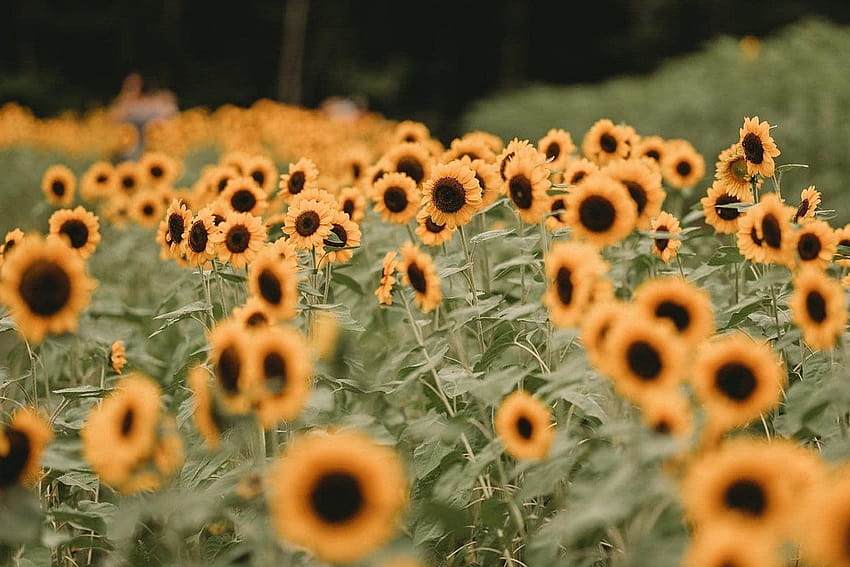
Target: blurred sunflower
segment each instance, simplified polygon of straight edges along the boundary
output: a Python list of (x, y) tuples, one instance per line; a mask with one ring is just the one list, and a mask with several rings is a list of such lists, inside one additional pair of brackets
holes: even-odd
[(382, 261), (382, 270), (379, 287), (374, 292), (378, 299), (379, 304), (384, 305), (392, 305), (392, 290), (397, 280), (395, 273), (398, 267), (399, 262), (396, 251), (388, 251), (385, 255)]
[(262, 218), (246, 213), (228, 212), (224, 221), (218, 226), (218, 231), (212, 234), (211, 238), (216, 247), (218, 260), (229, 263), (235, 269), (241, 269), (251, 262), (261, 249), (266, 240), (267, 233)]
[(759, 174), (764, 177), (772, 177), (774, 173), (775, 163), (773, 158), (778, 157), (781, 153), (770, 134), (770, 124), (766, 121), (760, 121), (758, 116), (751, 117), (745, 117), (743, 125), (739, 132), (740, 136), (738, 143), (744, 152), (748, 170), (751, 175)]
[(361, 223), (365, 217), (366, 207), (366, 198), (361, 190), (356, 187), (345, 187), (339, 192), (338, 199), (340, 209), (348, 215), (352, 222)]
[(208, 449), (213, 450), (218, 447), (224, 429), (223, 416), (218, 413), (212, 391), (211, 377), (208, 371), (200, 366), (193, 366), (189, 371), (187, 379), (194, 398), (194, 403), (192, 415), (192, 420), (199, 433), (204, 440)]
[(66, 244), (56, 240), (45, 239), (36, 232), (26, 236), (15, 248), (15, 252), (5, 259), (0, 282), (0, 302), (7, 306), (18, 330), (25, 339), (32, 343), (41, 343), (46, 333), (56, 334), (76, 331), (80, 314), (89, 304), (96, 282), (88, 276), (83, 259), (78, 254), (70, 254)]
[(641, 417), (646, 426), (657, 434), (663, 435), (682, 440), (689, 439), (694, 430), (694, 416), (689, 399), (680, 392), (673, 390), (669, 390), (645, 397), (640, 404)]
[(494, 417), (494, 427), (497, 435), (508, 453), (516, 459), (536, 461), (545, 458), (548, 454), (555, 435), (550, 408), (537, 398), (525, 391), (518, 390), (505, 397), (496, 410)]
[(254, 329), (264, 327), (268, 325), (274, 324), (277, 320), (269, 311), (265, 301), (258, 297), (253, 295), (248, 297), (243, 305), (234, 307), (231, 312), (231, 316), (233, 320), (238, 321), (247, 329)]
[(251, 356), (255, 357), (255, 362), (259, 375), (259, 390), (254, 403), (254, 410), (264, 428), (271, 429), (282, 421), (290, 421), (296, 418), (302, 410), (310, 393), (310, 381), (312, 373), (312, 360), (309, 354), (309, 347), (301, 332), (293, 328), (274, 326), (270, 326), (258, 330), (251, 339)]
[(175, 198), (171, 202), (165, 212), (164, 216), (159, 224), (155, 241), (160, 245), (160, 259), (166, 259), (170, 258), (180, 259), (184, 256), (186, 247), (184, 240), (187, 229), (192, 224), (192, 213), (183, 201)]
[(665, 143), (664, 159), (661, 163), (661, 169), (664, 180), (674, 189), (686, 189), (694, 186), (705, 176), (705, 162), (702, 156), (687, 139), (668, 139)]
[(23, 407), (15, 411), (9, 424), (5, 426), (0, 425), (0, 493), (11, 486), (17, 484), (30, 488), (36, 484), (40, 475), (41, 457), (45, 448), (53, 437), (53, 433), (47, 420), (34, 408)]
[(580, 339), (583, 347), (593, 368), (603, 374), (609, 374), (606, 364), (611, 359), (607, 356), (606, 347), (606, 341), (610, 330), (615, 322), (626, 312), (627, 304), (619, 300), (613, 298), (606, 301), (595, 302), (590, 305), (586, 313), (582, 318), (580, 324)]
[(415, 217), (418, 210), (421, 197), (415, 181), (405, 174), (396, 172), (384, 174), (373, 186), (373, 192), (374, 208), (384, 220), (396, 224), (406, 224)]
[(663, 137), (655, 135), (641, 137), (640, 141), (634, 147), (631, 155), (636, 158), (647, 158), (652, 160), (655, 164), (656, 169), (660, 172), (660, 165), (663, 159), (666, 141)]
[(586, 158), (578, 158), (570, 162), (563, 174), (563, 183), (573, 187), (581, 183), (584, 179), (600, 170), (599, 166)]
[(804, 342), (811, 348), (817, 350), (827, 350), (832, 348), (845, 330), (847, 319), (847, 309), (845, 293), (840, 283), (821, 270), (814, 268), (804, 268), (795, 275), (793, 282), (794, 290), (788, 302), (792, 321), (802, 330)]
[(236, 212), (249, 213), (256, 216), (261, 216), (266, 210), (268, 204), (265, 192), (256, 182), (252, 177), (244, 176), (231, 178), (219, 198), (228, 208)]
[(400, 249), (402, 257), (398, 269), (402, 275), (402, 284), (411, 286), (414, 291), (414, 303), (425, 313), (434, 310), (442, 300), (442, 292), (440, 286), (440, 280), (438, 276), (431, 256), (421, 251), (418, 246), (408, 241)]
[[(677, 254), (682, 242), (680, 238), (653, 237), (650, 252), (660, 257), (665, 263), (669, 263), (672, 258)], [(679, 219), (666, 211), (662, 211), (657, 217), (651, 219), (650, 224), (650, 231), (657, 233), (681, 234), (682, 230)]]
[(129, 218), (137, 224), (145, 228), (157, 228), (165, 213), (166, 207), (159, 193), (154, 191), (146, 190), (136, 192), (132, 197), (129, 204), (128, 213)]
[(141, 172), (143, 183), (152, 185), (169, 184), (174, 183), (180, 174), (181, 164), (174, 158), (163, 152), (155, 151), (147, 151), (138, 159), (138, 165)]
[(565, 228), (569, 228), (569, 224), (566, 221), (566, 198), (564, 194), (549, 195), (549, 211), (543, 223), (550, 232), (555, 232), (560, 229)]
[(697, 530), (685, 551), (681, 567), (780, 567), (784, 565), (779, 556), (777, 543), (773, 537), (749, 533), (742, 533), (733, 527), (729, 527), (718, 524)]
[(738, 222), (744, 211), (737, 208), (727, 207), (723, 205), (735, 205), (741, 203), (753, 203), (753, 197), (751, 193), (745, 197), (741, 198), (732, 194), (720, 183), (715, 181), (709, 188), (706, 195), (700, 199), (706, 223), (714, 228), (717, 233), (728, 234), (737, 234), (739, 227)]
[(836, 255), (834, 259), (835, 264), (841, 267), (850, 267), (850, 222), (844, 226), (834, 230), (835, 239), (837, 243), (836, 247), (840, 246), (847, 247), (847, 251), (836, 250)]
[(314, 161), (306, 157), (302, 157), (297, 162), (289, 164), (288, 173), (280, 175), (279, 187), (280, 191), (278, 195), (285, 201), (300, 193), (306, 188), (313, 186), (317, 181), (319, 174), (318, 169)]
[(66, 207), (73, 203), (76, 185), (76, 178), (72, 170), (65, 165), (58, 164), (50, 166), (44, 173), (41, 182), (41, 189), (48, 202), (53, 205)]
[(630, 142), (631, 132), (622, 125), (615, 124), (608, 118), (597, 120), (584, 135), (581, 148), (583, 156), (599, 165), (604, 165), (614, 160), (628, 158), (632, 149)]
[(817, 207), (821, 202), (821, 192), (817, 190), (815, 186), (811, 185), (802, 191), (800, 197), (801, 201), (793, 217), (793, 222), (798, 223), (814, 219)]
[(142, 185), (143, 178), (141, 170), (137, 162), (133, 161), (123, 161), (115, 166), (116, 187), (124, 194), (131, 197)]
[(216, 243), (212, 237), (218, 230), (215, 225), (212, 209), (205, 207), (198, 212), (187, 224), (182, 239), (182, 251), (191, 266), (203, 266), (216, 256)]
[(423, 184), (421, 206), (436, 223), (445, 225), (452, 228), (469, 224), (473, 214), (481, 207), (481, 196), (482, 190), (475, 177), (474, 171), (462, 162), (458, 160), (443, 164), (439, 164), (434, 167), (431, 174)]
[(651, 168), (641, 160), (630, 159), (612, 161), (601, 169), (604, 173), (625, 187), (636, 208), (636, 228), (643, 229), (649, 227), (650, 219), (655, 217), (659, 214), (666, 195), (662, 186), (662, 179), (661, 174)]
[(257, 154), (247, 158), (243, 165), (243, 174), (252, 178), (266, 196), (274, 190), (279, 179), (279, 175), (277, 167), (272, 159), (264, 155)]
[(393, 146), (386, 151), (381, 159), (385, 164), (388, 172), (398, 172), (406, 175), (415, 181), (418, 186), (431, 176), (432, 158), (427, 148), (423, 144), (416, 142), (403, 142)]
[(258, 299), (268, 314), (275, 319), (293, 319), (297, 313), (298, 291), (295, 267), (291, 262), (282, 259), (275, 247), (267, 246), (261, 250), (248, 266), (247, 281), (247, 286), (250, 297)]
[(792, 245), (795, 252), (794, 257), (796, 261), (792, 263), (790, 267), (813, 267), (824, 270), (828, 267), (836, 254), (838, 243), (835, 232), (827, 222), (822, 220), (811, 220), (803, 224), (798, 231), (793, 232)]
[(635, 226), (636, 216), (636, 209), (625, 188), (605, 174), (599, 172), (587, 176), (580, 184), (571, 190), (566, 199), (566, 209), (567, 221), (572, 229), (575, 238), (587, 241), (600, 248), (619, 242), (631, 233)]
[(100, 199), (104, 199), (116, 191), (116, 181), (115, 168), (111, 162), (101, 160), (93, 163), (84, 173), (80, 181), (80, 189), (81, 195), (86, 201), (93, 202)]
[(504, 190), (523, 222), (530, 224), (537, 224), (543, 222), (543, 217), (547, 212), (549, 204), (548, 191), (552, 185), (549, 179), (549, 171), (546, 166), (543, 155), (535, 150), (520, 151), (511, 159), (503, 170), (503, 174), (505, 179)]
[(350, 220), (349, 215), (335, 208), (332, 212), (330, 234), (323, 242), (325, 250), (320, 259), (319, 266), (331, 263), (342, 264), (347, 262), (353, 257), (354, 249), (360, 246), (362, 234), (358, 225)]
[(81, 206), (72, 209), (61, 209), (54, 212), (49, 219), (49, 238), (54, 238), (69, 246), (84, 259), (88, 259), (94, 252), (101, 239), (100, 228), (98, 217)]
[(126, 353), (123, 340), (115, 340), (110, 348), (109, 362), (112, 369), (116, 374), (122, 374), (122, 370), (125, 366), (127, 364)]
[(850, 550), (847, 543), (847, 535), (850, 531), (850, 478), (847, 467), (844, 465), (833, 471), (830, 475), (817, 485), (806, 506), (801, 509), (801, 523), (807, 528), (800, 531), (798, 538), (801, 544), (802, 556), (807, 565), (827, 565), (831, 567), (850, 567)]
[(607, 271), (608, 265), (600, 256), (595, 247), (585, 243), (573, 241), (557, 241), (551, 248), (544, 261), (545, 272), (548, 280), (547, 289), (542, 299), (548, 310), (550, 319), (553, 325), (560, 328), (567, 328), (577, 326), (588, 304), (590, 292), (595, 281)]
[(318, 432), (300, 437), (290, 442), (270, 471), (266, 479), (268, 505), (273, 527), (282, 540), (310, 549), (321, 560), (334, 563), (343, 563), (361, 560), (389, 541), (397, 531), (400, 518), (408, 499), (407, 483), (402, 462), (392, 449), (379, 445), (361, 433), (340, 431), (327, 433)]
[(229, 414), (248, 414), (257, 386), (257, 373), (250, 343), (251, 337), (246, 334), (241, 322), (232, 320), (220, 321), (208, 334), (211, 359), (217, 390), (221, 395), (223, 406)]
[(676, 332), (683, 341), (691, 347), (695, 347), (715, 332), (715, 320), (711, 298), (707, 291), (686, 279), (676, 276), (659, 276), (643, 281), (635, 290), (632, 301), (641, 317), (648, 321), (660, 321), (665, 320), (671, 322)]
[(501, 194), (502, 181), (493, 163), (481, 159), (469, 160), (462, 158), (462, 162), (473, 170), (475, 178), (481, 189), (481, 208), (488, 206), (497, 200)]
[(576, 148), (571, 135), (568, 131), (557, 128), (551, 128), (544, 137), (539, 140), (536, 146), (545, 156), (548, 168), (553, 171), (564, 171), (571, 160)]
[(524, 154), (528, 153), (540, 159), (541, 157), (534, 146), (527, 140), (521, 140), (517, 138), (513, 138), (502, 150), (497, 156), (494, 165), (503, 181), (507, 181), (505, 170), (510, 162), (518, 155)]
[(409, 143), (423, 143), (430, 138), (430, 130), (424, 123), (411, 120), (403, 120), (394, 126), (392, 137), (393, 142), (398, 143), (408, 142)]
[(439, 163), (445, 164), (449, 162), (466, 158), (465, 161), (481, 160), (487, 163), (492, 163), (496, 157), (496, 152), (488, 145), (487, 141), (477, 136), (466, 135), (452, 140), (448, 149), (440, 156)]
[(15, 247), (19, 245), (25, 237), (25, 233), (19, 228), (16, 228), (8, 232), (7, 232), (2, 243), (0, 246), (0, 268), (12, 252)]

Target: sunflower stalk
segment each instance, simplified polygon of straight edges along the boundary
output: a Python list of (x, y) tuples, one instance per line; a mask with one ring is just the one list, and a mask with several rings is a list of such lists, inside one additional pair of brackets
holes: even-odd
[(202, 284), (204, 289), (207, 309), (209, 320), (209, 328), (212, 328), (215, 324), (215, 319), (211, 295), (211, 287), (208, 276), (203, 267), (199, 266), (198, 270), (201, 276)]
[(470, 252), (466, 235), (463, 226), (458, 226), (467, 267), (464, 273), (472, 298), (472, 303), (475, 309), (476, 333), (479, 345), (480, 351), (483, 355), (486, 349), (483, 330), (481, 319), (480, 307), (474, 273), (474, 259)]

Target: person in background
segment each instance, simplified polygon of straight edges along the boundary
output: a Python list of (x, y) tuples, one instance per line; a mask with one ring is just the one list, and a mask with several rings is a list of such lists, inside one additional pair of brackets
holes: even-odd
[(111, 118), (117, 122), (130, 123), (135, 127), (137, 135), (136, 144), (118, 158), (122, 160), (138, 160), (145, 148), (144, 130), (146, 125), (152, 121), (171, 117), (177, 114), (179, 110), (176, 97), (172, 91), (165, 89), (150, 89), (139, 72), (133, 72), (126, 76), (122, 83), (121, 89), (111, 105), (110, 112)]

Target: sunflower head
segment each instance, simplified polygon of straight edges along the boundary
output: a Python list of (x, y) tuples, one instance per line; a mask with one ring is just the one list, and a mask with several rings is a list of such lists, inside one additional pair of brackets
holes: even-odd
[(445, 164), (440, 164), (434, 167), (432, 174), (424, 183), (422, 194), (422, 204), (423, 208), (434, 222), (453, 228), (469, 223), (474, 213), (480, 208), (482, 201), (482, 190), (475, 176), (475, 172), (459, 159)]
[(520, 460), (541, 460), (548, 455), (554, 437), (555, 431), (551, 422), (551, 410), (541, 401), (525, 391), (516, 391), (505, 398), (497, 408), (494, 418), (494, 426), (498, 436), (508, 453)]
[(693, 146), (690, 141), (683, 139), (668, 139), (665, 143), (664, 159), (661, 163), (661, 169), (664, 180), (674, 189), (683, 189), (695, 186), (705, 176), (705, 162), (703, 157)]
[(40, 468), (41, 456), (45, 447), (49, 443), (53, 436), (47, 419), (34, 408), (23, 408), (17, 410), (13, 415), (10, 423), (4, 427), (0, 424), (0, 492), (16, 483), (29, 487), (36, 483), (40, 474)]
[(42, 191), (46, 199), (50, 204), (58, 206), (67, 206), (73, 203), (76, 185), (76, 178), (72, 170), (64, 165), (58, 164), (50, 167), (43, 173), (41, 184)]

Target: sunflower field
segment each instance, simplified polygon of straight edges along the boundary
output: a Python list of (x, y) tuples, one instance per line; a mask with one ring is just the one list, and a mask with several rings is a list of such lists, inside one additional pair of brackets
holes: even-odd
[(507, 138), (476, 129), (443, 144), (424, 123), (369, 114), (346, 120), (264, 99), (246, 108), (189, 109), (145, 127), (145, 151), (137, 158), (119, 157), (138, 140), (132, 126), (111, 123), (102, 110), (41, 120), (16, 103), (0, 109), (0, 564), (32, 565), (542, 566), (816, 567), (850, 565), (850, 392), (846, 338), (850, 234), (815, 183), (789, 184), (787, 172), (805, 180), (808, 168), (783, 150), (782, 129), (773, 116), (742, 115), (712, 153), (698, 151), (694, 140), (646, 131), (601, 115), (583, 132), (551, 127), (541, 139)]

